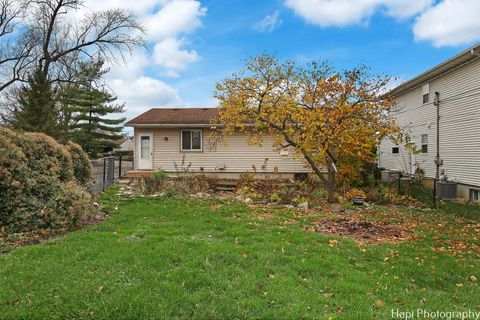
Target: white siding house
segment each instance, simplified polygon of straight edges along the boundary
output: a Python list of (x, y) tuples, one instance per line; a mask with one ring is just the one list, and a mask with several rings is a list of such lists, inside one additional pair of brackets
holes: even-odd
[(418, 148), (422, 151), (418, 154), (410, 154), (401, 146), (394, 145), (390, 140), (383, 140), (379, 149), (379, 167), (413, 174), (418, 167), (423, 169), (427, 178), (436, 178), (437, 132), (437, 107), (434, 102), (437, 93), (439, 98), (439, 128), (440, 178), (445, 177), (449, 180), (459, 182), (459, 197), (469, 198), (480, 190), (480, 45), (477, 45), (393, 89), (390, 93), (395, 99), (396, 107), (393, 113), (400, 127), (410, 134)]
[(117, 146), (113, 148), (113, 151), (118, 152), (118, 151), (122, 152), (133, 151), (133, 137), (126, 137), (117, 142)]
[(262, 147), (249, 145), (245, 134), (239, 132), (227, 137), (222, 142), (211, 138), (212, 131), (210, 121), (217, 113), (217, 108), (194, 108), (162, 109), (150, 110), (126, 123), (134, 128), (134, 170), (141, 171), (151, 171), (162, 170), (173, 173), (187, 166), (189, 172), (213, 175), (220, 178), (237, 178), (242, 173), (256, 169), (258, 173), (268, 172), (283, 178), (293, 178), (295, 174), (309, 173), (311, 170), (302, 159), (295, 158), (292, 151), (273, 149), (273, 137), (265, 137)]

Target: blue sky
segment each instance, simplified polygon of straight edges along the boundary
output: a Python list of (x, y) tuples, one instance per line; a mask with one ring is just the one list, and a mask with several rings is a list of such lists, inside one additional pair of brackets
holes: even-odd
[(405, 81), (480, 41), (480, 23), (477, 15), (480, 10), (480, 1), (476, 0), (264, 0), (137, 0), (134, 7), (131, 0), (109, 0), (100, 4), (90, 1), (92, 9), (103, 9), (118, 6), (136, 10), (140, 20), (147, 28), (148, 50), (139, 50), (126, 60), (126, 66), (114, 65), (107, 81), (121, 101), (126, 102), (128, 117), (132, 117), (152, 107), (216, 106), (212, 96), (215, 83), (241, 68), (243, 59), (265, 52), (276, 54), (280, 59), (291, 59), (301, 63), (315, 59), (328, 59), (337, 69), (350, 68), (362, 63), (371, 67), (374, 73), (388, 74)]

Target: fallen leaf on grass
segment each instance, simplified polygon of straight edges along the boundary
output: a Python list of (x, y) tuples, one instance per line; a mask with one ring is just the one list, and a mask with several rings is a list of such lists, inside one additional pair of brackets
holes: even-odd
[(376, 300), (374, 303), (374, 305), (378, 308), (384, 308), (385, 306), (384, 302), (381, 300)]

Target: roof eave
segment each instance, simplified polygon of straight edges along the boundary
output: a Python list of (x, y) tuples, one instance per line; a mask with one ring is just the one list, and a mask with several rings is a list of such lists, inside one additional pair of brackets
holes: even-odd
[(212, 124), (137, 124), (127, 123), (124, 125), (128, 127), (141, 128), (175, 128), (182, 127), (199, 128), (203, 128), (208, 127), (206, 128), (212, 127)]
[(459, 67), (471, 61), (479, 58), (480, 43), (470, 48), (447, 60), (436, 66), (405, 82), (393, 89), (386, 93), (384, 96), (392, 96), (394, 97), (404, 93), (422, 84), (438, 77), (449, 71)]

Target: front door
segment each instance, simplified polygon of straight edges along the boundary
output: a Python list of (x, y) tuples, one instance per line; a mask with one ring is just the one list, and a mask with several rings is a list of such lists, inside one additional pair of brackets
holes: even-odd
[(138, 159), (138, 170), (153, 170), (153, 134), (150, 132), (143, 133), (139, 133), (138, 136), (137, 147), (138, 145), (137, 151), (139, 156)]

